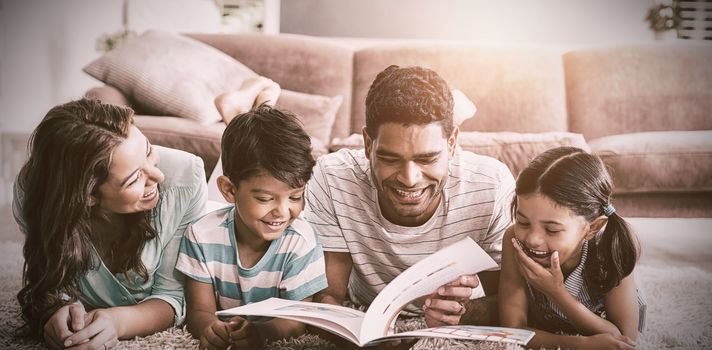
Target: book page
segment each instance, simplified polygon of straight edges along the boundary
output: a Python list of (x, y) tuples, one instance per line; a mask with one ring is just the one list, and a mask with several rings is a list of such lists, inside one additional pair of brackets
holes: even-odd
[(495, 268), (499, 265), (478, 245), (468, 237), (436, 252), (415, 264), (400, 274), (380, 292), (371, 304), (364, 318), (360, 336), (363, 343), (387, 335), (389, 326), (402, 308), (413, 300), (433, 293), (441, 286), (451, 282), (462, 275), (472, 275), (484, 270)]
[(216, 312), (217, 316), (251, 315), (256, 316), (279, 317), (298, 321), (325, 329), (350, 340), (355, 343), (359, 343), (357, 338), (359, 334), (363, 319), (365, 314), (361, 311), (341, 306), (312, 302), (295, 301), (276, 298), (271, 298), (262, 301), (241, 306)]
[(514, 343), (522, 345), (526, 345), (534, 335), (534, 331), (523, 329), (500, 327), (481, 326), (459, 325), (457, 326), (446, 326), (399, 333), (380, 338), (367, 345), (373, 345), (377, 343), (396, 339), (409, 338), (434, 337), (467, 340), (492, 341), (510, 343)]

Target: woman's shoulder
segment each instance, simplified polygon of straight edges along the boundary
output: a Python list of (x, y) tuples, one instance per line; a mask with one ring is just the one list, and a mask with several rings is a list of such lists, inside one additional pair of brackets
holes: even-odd
[(201, 158), (190, 153), (180, 150), (159, 146), (154, 146), (160, 157), (158, 168), (164, 173), (165, 179), (163, 183), (163, 187), (171, 187), (176, 186), (180, 187), (193, 186), (201, 182), (205, 182), (205, 176), (203, 162)]

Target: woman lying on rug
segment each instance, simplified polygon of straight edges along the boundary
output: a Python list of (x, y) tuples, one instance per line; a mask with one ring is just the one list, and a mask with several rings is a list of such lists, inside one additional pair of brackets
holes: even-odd
[(577, 148), (561, 147), (544, 152), (537, 157), (521, 173), (516, 182), (516, 195), (512, 207), (516, 223), (505, 232), (500, 285), (500, 317), (502, 326), (522, 328), (527, 327), (535, 328), (536, 334), (527, 346), (534, 348), (593, 349), (633, 349), (638, 332), (644, 328), (645, 304), (638, 294), (632, 274), (638, 257), (638, 245), (636, 237), (610, 203), (612, 186), (610, 177), (600, 159)]
[(132, 109), (83, 99), (52, 108), (32, 134), (29, 159), (21, 170), (16, 182), (13, 212), (21, 230), (25, 233), (23, 287), (18, 294), (24, 325), (20, 330), (23, 335), (45, 340), (51, 348), (62, 348), (80, 344), (78, 348), (105, 349), (116, 345), (118, 340), (151, 334), (182, 322), (185, 306), (182, 285), (174, 268), (181, 239), (187, 226), (201, 214), (208, 197), (202, 159), (185, 152), (153, 146), (133, 124)]

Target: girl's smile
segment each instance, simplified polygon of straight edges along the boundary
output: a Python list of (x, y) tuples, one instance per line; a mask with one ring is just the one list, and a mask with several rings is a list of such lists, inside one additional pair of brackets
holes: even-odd
[(558, 204), (539, 192), (531, 195), (517, 196), (517, 209), (515, 215), (515, 224), (514, 228), (516, 241), (526, 255), (539, 264), (548, 268), (551, 264), (551, 256), (555, 251), (559, 251), (562, 268), (565, 275), (578, 265), (584, 240), (592, 238), (595, 233), (591, 231), (590, 226), (582, 216), (577, 215), (567, 208)]
[(544, 262), (550, 262), (550, 257), (553, 253), (553, 251), (541, 251), (532, 249), (528, 247), (522, 242), (515, 237), (516, 242), (529, 257), (543, 265), (545, 265)]

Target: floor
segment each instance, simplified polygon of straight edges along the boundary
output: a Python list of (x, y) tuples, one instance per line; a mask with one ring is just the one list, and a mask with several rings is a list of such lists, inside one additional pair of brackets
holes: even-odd
[(663, 219), (641, 218), (630, 218), (629, 222), (638, 235), (642, 245), (641, 263), (652, 266), (676, 265), (683, 266), (696, 266), (712, 273), (712, 218), (690, 219), (681, 219), (671, 218)]
[(23, 240), (23, 236), (18, 229), (16, 224), (12, 215), (11, 205), (5, 205), (0, 206), (0, 241), (18, 241), (18, 242)]

